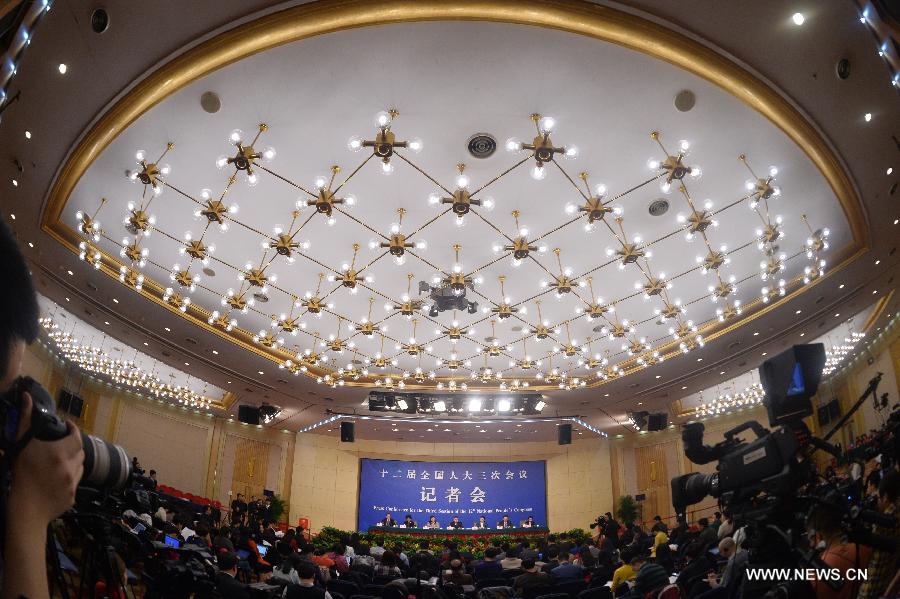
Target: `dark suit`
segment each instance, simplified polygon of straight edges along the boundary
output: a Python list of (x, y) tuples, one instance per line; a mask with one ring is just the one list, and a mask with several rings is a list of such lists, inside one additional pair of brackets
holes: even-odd
[(286, 587), (285, 599), (325, 599), (325, 592), (321, 587), (315, 586), (308, 586), (293, 584)]
[(514, 523), (510, 520), (510, 521), (505, 522), (502, 520), (497, 523), (498, 528), (499, 527), (506, 528), (511, 528), (515, 527)]
[(413, 520), (406, 520), (405, 522), (404, 520), (404, 525), (408, 528), (415, 528), (417, 527), (417, 523)]
[(381, 520), (381, 524), (384, 526), (395, 527), (397, 526), (397, 521), (392, 518), (385, 518)]
[(448, 525), (449, 528), (460, 529), (464, 527), (462, 523), (457, 521), (458, 522), (454, 522), (452, 520)]
[(223, 599), (250, 599), (251, 595), (248, 587), (227, 573), (219, 571), (216, 575), (216, 586)]

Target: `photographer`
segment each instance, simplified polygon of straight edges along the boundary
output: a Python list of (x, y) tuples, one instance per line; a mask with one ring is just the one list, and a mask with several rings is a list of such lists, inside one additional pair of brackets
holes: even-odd
[[(868, 577), (861, 587), (859, 599), (873, 599), (881, 596), (897, 572), (899, 554), (881, 549), (875, 549), (869, 562)], [(895, 470), (890, 470), (881, 478), (878, 489), (878, 506), (882, 514), (893, 516), (900, 514), (900, 474)], [(877, 526), (872, 530), (875, 534), (887, 537), (900, 538), (900, 527), (888, 528)]]
[(817, 599), (852, 599), (857, 596), (858, 582), (846, 580), (845, 572), (852, 568), (866, 568), (871, 553), (868, 547), (847, 542), (841, 526), (841, 513), (829, 506), (820, 505), (812, 512), (808, 525), (808, 537), (811, 545), (817, 547), (824, 546), (820, 558), (825, 564), (840, 571), (845, 582), (839, 590), (835, 590), (822, 581), (814, 581), (813, 586)]
[[(68, 434), (65, 438), (50, 442), (33, 439), (30, 430), (32, 411), (32, 397), (24, 392), (19, 399), (20, 414), (15, 443), (3, 458), (4, 468), (10, 468), (10, 489), (2, 517), (5, 523), (3, 543), (2, 596), (12, 598), (44, 599), (49, 597), (45, 563), (45, 543), (36, 541), (36, 534), (41, 538), (49, 523), (73, 505), (77, 486), (82, 474), (84, 457), (80, 433), (73, 424), (68, 423)], [(25, 347), (37, 338), (39, 310), (28, 268), (5, 222), (0, 220), (0, 280), (4, 280), (6, 291), (0, 300), (0, 393), (5, 393), (19, 375)]]

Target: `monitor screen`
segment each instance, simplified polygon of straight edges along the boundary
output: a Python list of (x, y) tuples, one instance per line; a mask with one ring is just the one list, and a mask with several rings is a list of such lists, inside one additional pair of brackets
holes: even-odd
[(260, 557), (265, 557), (266, 554), (269, 548), (266, 545), (262, 544), (258, 544), (257, 547)]
[(794, 366), (790, 384), (785, 396), (790, 397), (805, 394), (805, 384), (801, 365), (798, 361)]
[(182, 542), (178, 539), (172, 536), (166, 535), (164, 539), (165, 544), (171, 547), (175, 548), (179, 548), (182, 546)]

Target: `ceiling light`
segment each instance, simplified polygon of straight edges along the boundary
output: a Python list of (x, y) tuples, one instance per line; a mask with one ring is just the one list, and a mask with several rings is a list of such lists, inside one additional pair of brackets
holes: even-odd
[(872, 118), (872, 114), (870, 113), (866, 113), (864, 116), (864, 118), (866, 122), (870, 122)]
[(758, 336), (759, 334), (758, 332), (754, 332), (753, 335), (754, 336)]
[(184, 362), (185, 367), (186, 366), (190, 366), (191, 365), (187, 362)]
[(840, 284), (842, 285), (839, 285), (839, 289), (843, 289), (845, 285), (844, 284)]
[(900, 223), (900, 219), (895, 219), (893, 222), (894, 225), (898, 225), (896, 224)]
[(232, 384), (232, 381), (227, 381), (227, 384)]
[(471, 412), (478, 412), (481, 410), (482, 402), (480, 398), (474, 398), (469, 401), (468, 406), (468, 410)]
[(264, 372), (262, 371), (258, 371), (258, 374), (263, 375), (264, 375)]
[(687, 386), (684, 386), (680, 389), (685, 390), (687, 389)]
[(797, 315), (801, 314), (802, 310), (798, 310), (800, 309), (796, 310), (795, 314), (799, 314)]
[(25, 133), (26, 140), (27, 139), (31, 139), (32, 135), (31, 136), (31, 132), (26, 130)]
[(798, 12), (793, 14), (791, 18), (794, 24), (798, 26), (802, 26), (805, 21), (805, 18), (803, 14)]
[(68, 275), (72, 276), (74, 275), (73, 271), (69, 270), (67, 270)]
[(497, 410), (500, 412), (508, 412), (511, 407), (511, 403), (509, 399), (498, 399)]
[(119, 303), (119, 300), (115, 298), (113, 298), (113, 302), (117, 304)]
[(446, 405), (445, 401), (441, 400), (437, 400), (439, 401), (434, 402), (433, 406), (432, 406), (434, 411), (438, 412), (442, 412), (446, 410)]
[(657, 376), (654, 378), (659, 379), (661, 378), (661, 375), (655, 375)]
[[(10, 216), (12, 220), (16, 220), (16, 218), (15, 214), (12, 214), (11, 212)], [(896, 220), (895, 223), (896, 225)]]
[(16, 179), (12, 179), (12, 183), (14, 187), (17, 187), (18, 185), (18, 181)]
[(66, 74), (67, 70), (67, 65), (64, 63), (60, 63), (58, 66), (58, 70), (60, 74)]
[(69, 297), (65, 297), (65, 301), (69, 302), (70, 300), (70, 298)]
[(168, 327), (164, 327), (164, 330), (168, 332), (171, 332), (171, 329)]
[(104, 321), (104, 324), (108, 326), (109, 324), (109, 322), (108, 321)]
[(891, 175), (893, 171), (892, 167), (888, 167), (886, 171), (887, 176), (888, 175)]
[(148, 342), (143, 342), (144, 347), (145, 346), (148, 346), (149, 345)]
[(546, 405), (546, 404), (543, 400), (539, 400), (535, 405), (535, 410), (539, 411), (539, 412), (543, 410)]
[(880, 259), (876, 259), (878, 260), (875, 260), (875, 265), (879, 265), (880, 263)]
[(704, 359), (702, 358), (697, 358), (697, 362), (700, 362)]
[(763, 352), (762, 355), (762, 356), (766, 356), (767, 354), (767, 352)]
[(877, 292), (877, 290), (873, 290), (872, 293), (872, 294), (876, 294)]
[(803, 337), (805, 336), (805, 333), (802, 333), (798, 336)]
[(28, 242), (28, 246), (31, 248), (35, 247), (34, 246), (32, 242)]

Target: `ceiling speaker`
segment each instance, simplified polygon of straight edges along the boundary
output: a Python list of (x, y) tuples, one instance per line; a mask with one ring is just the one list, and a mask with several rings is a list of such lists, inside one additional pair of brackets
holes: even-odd
[(355, 422), (348, 422), (344, 421), (346, 422), (341, 422), (341, 442), (351, 443), (355, 442)]
[(260, 424), (260, 411), (258, 407), (247, 405), (239, 405), (238, 420), (243, 423), (256, 425)]
[(648, 416), (647, 421), (647, 431), (657, 431), (664, 430), (668, 425), (668, 414), (664, 412), (659, 413), (653, 413)]
[(570, 445), (572, 441), (572, 424), (563, 424), (558, 427), (558, 445)]

